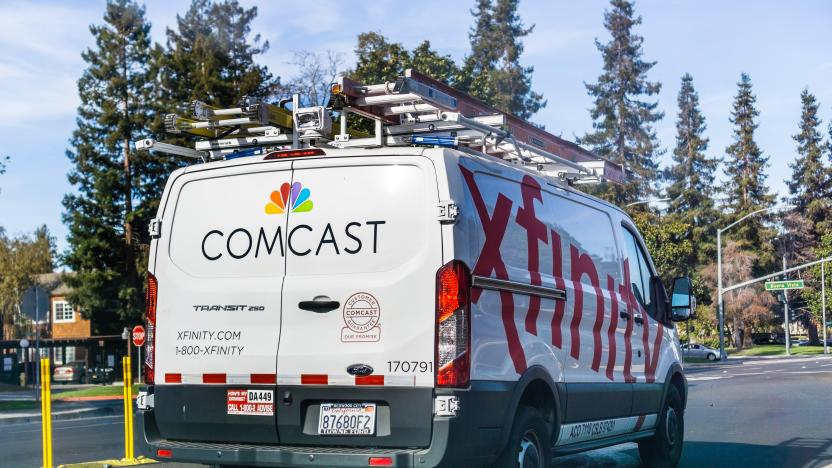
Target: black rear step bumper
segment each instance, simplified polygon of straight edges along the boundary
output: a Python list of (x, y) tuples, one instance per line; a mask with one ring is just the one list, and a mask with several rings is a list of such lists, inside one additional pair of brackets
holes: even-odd
[[(455, 417), (432, 417), (430, 444), (425, 448), (381, 448), (308, 445), (280, 445), (168, 440), (160, 435), (154, 410), (138, 410), (135, 417), (137, 454), (162, 461), (192, 462), (216, 465), (230, 465), (282, 467), (367, 467), (371, 457), (390, 457), (395, 467), (474, 466), (490, 466), (500, 452), (499, 442), (502, 434), (506, 413), (512, 411), (511, 402), (514, 385), (510, 382), (503, 384), (473, 382), (470, 390), (438, 390), (437, 394), (453, 394), (459, 398), (460, 410)], [(170, 450), (170, 457), (163, 458), (156, 456), (159, 449)]]
[[(311, 446), (296, 446), (203, 442), (171, 441), (154, 437), (146, 430), (154, 424), (152, 411), (138, 411), (135, 422), (145, 429), (139, 437), (143, 440), (138, 441), (138, 453), (160, 461), (176, 461), (223, 465), (244, 465), (279, 467), (308, 467), (312, 466), (329, 467), (367, 467), (371, 457), (391, 457), (394, 466), (402, 467), (431, 466), (425, 462), (429, 458), (427, 453), (437, 449), (433, 447), (427, 450), (419, 449), (382, 449)], [(434, 430), (440, 432), (447, 431), (447, 421), (435, 421)], [(158, 449), (167, 449), (171, 451), (171, 458), (161, 458), (156, 455)], [(443, 446), (439, 451), (445, 451)], [(425, 461), (419, 462), (420, 458)]]

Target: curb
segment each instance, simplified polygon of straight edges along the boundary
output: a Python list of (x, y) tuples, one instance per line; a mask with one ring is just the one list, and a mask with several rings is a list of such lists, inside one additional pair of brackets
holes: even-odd
[(827, 359), (832, 357), (832, 354), (791, 354), (793, 355), (777, 354), (779, 355), (757, 356), (739, 356), (734, 359), (752, 360), (750, 361), (759, 360), (763, 361), (768, 360), (777, 360), (775, 359), (793, 360), (808, 359), (806, 360), (817, 359)]
[(58, 465), (58, 468), (102, 468), (125, 467), (131, 467), (149, 464), (153, 464), (158, 463), (158, 461), (141, 456), (131, 459), (114, 459), (99, 461), (76, 463)]
[[(57, 398), (52, 401), (74, 402), (95, 401), (122, 401), (124, 397), (115, 395), (117, 396), (95, 396), (77, 397)], [(132, 399), (136, 401), (137, 395), (133, 395)]]
[[(101, 416), (106, 416), (115, 414), (115, 408), (111, 406), (103, 406), (101, 407), (80, 409), (76, 411), (61, 412), (52, 414), (52, 421), (80, 419)], [(41, 421), (41, 416), (39, 412), (34, 414), (30, 414), (0, 419), (0, 426), (4, 425), (17, 424)]]

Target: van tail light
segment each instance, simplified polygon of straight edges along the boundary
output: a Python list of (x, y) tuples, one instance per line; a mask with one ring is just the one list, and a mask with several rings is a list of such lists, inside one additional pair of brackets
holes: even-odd
[(468, 386), (470, 379), (470, 297), (471, 276), (468, 267), (460, 260), (453, 260), (439, 269), (436, 276), (436, 335), (435, 340), (436, 386), (460, 388)]
[(152, 273), (148, 272), (147, 277), (146, 310), (146, 316), (147, 322), (146, 326), (145, 349), (145, 361), (143, 366), (145, 379), (146, 384), (155, 384), (155, 378), (154, 370), (155, 360), (155, 334), (158, 285), (158, 281)]

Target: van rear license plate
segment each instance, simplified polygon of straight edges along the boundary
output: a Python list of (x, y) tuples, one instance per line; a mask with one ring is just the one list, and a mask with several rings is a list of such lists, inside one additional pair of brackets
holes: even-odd
[(322, 403), (320, 407), (320, 413), (318, 431), (318, 435), (375, 435), (376, 404), (372, 403)]

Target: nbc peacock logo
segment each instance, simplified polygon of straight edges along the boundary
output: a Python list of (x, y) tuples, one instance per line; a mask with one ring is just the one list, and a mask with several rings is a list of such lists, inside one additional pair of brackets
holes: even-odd
[(310, 212), (313, 208), (313, 203), (310, 198), (311, 192), (309, 188), (304, 188), (300, 182), (296, 182), (292, 184), (283, 183), (280, 189), (273, 191), (270, 195), (270, 201), (265, 206), (265, 214), (280, 214), (288, 212)]

